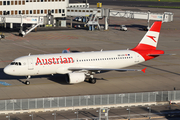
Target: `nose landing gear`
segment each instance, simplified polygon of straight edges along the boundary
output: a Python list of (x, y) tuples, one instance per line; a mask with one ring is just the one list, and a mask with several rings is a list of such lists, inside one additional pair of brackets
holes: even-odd
[(29, 85), (30, 83), (29, 79), (31, 78), (30, 74), (28, 77), (27, 75), (27, 78), (25, 82), (26, 85)]

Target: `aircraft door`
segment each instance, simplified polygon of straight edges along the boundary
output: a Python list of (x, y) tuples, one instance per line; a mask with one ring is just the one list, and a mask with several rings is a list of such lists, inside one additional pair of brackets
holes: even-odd
[(135, 63), (138, 63), (139, 62), (139, 58), (141, 56), (137, 53), (135, 53)]
[(33, 60), (32, 59), (28, 59), (28, 70), (33, 70), (34, 68), (33, 64)]

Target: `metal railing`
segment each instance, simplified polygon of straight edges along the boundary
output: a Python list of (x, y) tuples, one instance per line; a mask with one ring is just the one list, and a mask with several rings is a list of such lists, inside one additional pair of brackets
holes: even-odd
[(159, 102), (163, 102), (173, 100), (180, 100), (180, 91), (160, 91), (156, 92), (149, 92), (135, 93), (117, 94), (97, 95), (90, 95), (80, 96), (60, 97), (43, 98), (27, 99), (16, 99), (4, 100), (0, 100), (0, 111), (4, 111), (21, 110), (39, 109), (54, 108), (72, 107), (81, 106), (86, 106), (105, 105), (112, 105), (121, 104), (140, 103)]

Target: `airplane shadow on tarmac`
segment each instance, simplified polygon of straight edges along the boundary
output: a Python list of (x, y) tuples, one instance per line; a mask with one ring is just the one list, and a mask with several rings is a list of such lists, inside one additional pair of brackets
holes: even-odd
[[(67, 74), (54, 74), (53, 76), (51, 75), (44, 75), (32, 76), (30, 79), (31, 82), (31, 79), (36, 78), (47, 78), (47, 79), (60, 84), (65, 85), (73, 85), (68, 83), (67, 82), (68, 77)], [(5, 68), (0, 68), (0, 80), (16, 80), (24, 84), (25, 84), (26, 78), (26, 76), (13, 76), (5, 74), (3, 70)], [(107, 79), (101, 78), (95, 78), (98, 80), (105, 80)], [(84, 81), (87, 82), (89, 81)]]
[(145, 67), (154, 69), (162, 71), (173, 74), (178, 75), (180, 75), (179, 73), (177, 73), (166, 70), (155, 67), (147, 65), (142, 64), (138, 64), (144, 66)]
[[(66, 81), (65, 77), (67, 76), (65, 75), (58, 74), (54, 75), (53, 76), (51, 75), (46, 75), (32, 76), (30, 79), (31, 82), (31, 79), (36, 78), (47, 78), (49, 80), (56, 82), (60, 84), (68, 84)], [(0, 68), (0, 80), (18, 80), (20, 82), (26, 84), (24, 83), (26, 80), (26, 76), (13, 76), (5, 74), (3, 70), (5, 68)]]

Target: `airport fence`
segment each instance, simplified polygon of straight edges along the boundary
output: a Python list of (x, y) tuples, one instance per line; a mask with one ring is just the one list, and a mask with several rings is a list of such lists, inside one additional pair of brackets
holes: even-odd
[(60, 97), (43, 98), (27, 99), (16, 99), (4, 100), (0, 100), (0, 111), (4, 111), (21, 110), (39, 109), (56, 108), (70, 107), (85, 106), (104, 105), (109, 105), (137, 103), (141, 103), (158, 102), (163, 102), (172, 100), (180, 100), (180, 91), (159, 91), (157, 92), (151, 92), (135, 93), (117, 94), (97, 95), (88, 95), (80, 96)]

